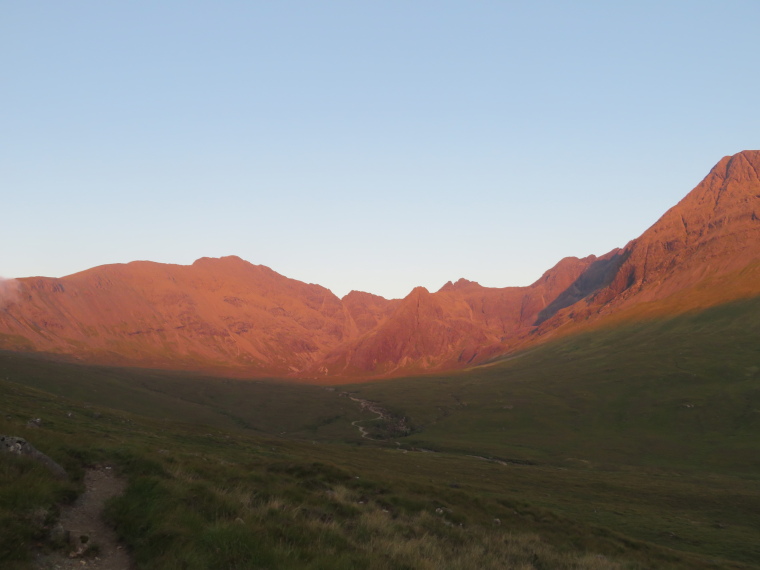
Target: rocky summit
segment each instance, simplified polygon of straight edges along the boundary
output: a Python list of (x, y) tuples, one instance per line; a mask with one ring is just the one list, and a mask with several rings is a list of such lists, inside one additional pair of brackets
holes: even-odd
[(746, 151), (722, 159), (698, 186), (637, 239), (604, 255), (563, 259), (529, 287), (488, 288), (464, 279), (448, 283), (435, 293), (418, 286), (404, 299), (391, 300), (354, 290), (341, 300), (324, 287), (289, 279), (264, 266), (252, 264), (237, 257), (201, 258), (188, 267), (142, 261), (97, 267), (59, 279), (36, 277), (4, 282), (0, 299), (0, 349), (51, 354), (87, 363), (194, 370), (249, 377), (276, 376), (332, 381), (411, 374), (468, 367), (568, 332), (615, 322), (679, 313), (760, 294), (760, 151)]

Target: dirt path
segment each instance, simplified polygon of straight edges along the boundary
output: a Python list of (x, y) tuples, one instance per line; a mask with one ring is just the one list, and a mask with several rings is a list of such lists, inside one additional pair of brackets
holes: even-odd
[[(75, 568), (80, 569), (84, 568), (102, 570), (132, 570), (134, 566), (125, 548), (120, 545), (114, 532), (101, 518), (104, 503), (109, 499), (124, 493), (126, 482), (115, 475), (110, 467), (102, 466), (87, 471), (85, 475), (85, 492), (71, 505), (64, 508), (60, 520), (60, 525), (71, 534), (71, 547), (62, 553), (39, 554), (34, 565), (35, 570), (66, 570)], [(88, 543), (96, 547), (96, 553), (82, 553)], [(82, 545), (81, 536), (86, 536), (87, 543)]]

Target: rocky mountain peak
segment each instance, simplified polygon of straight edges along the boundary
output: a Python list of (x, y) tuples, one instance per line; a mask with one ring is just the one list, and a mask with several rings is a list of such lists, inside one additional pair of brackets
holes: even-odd
[(323, 287), (290, 279), (263, 265), (254, 265), (238, 257), (201, 258), (188, 266), (141, 261), (97, 267), (59, 279), (39, 277), (0, 282), (0, 349), (60, 354), (91, 363), (202, 370), (242, 376), (397, 375), (468, 366), (554, 335), (634, 313), (640, 307), (670, 314), (760, 293), (760, 151), (746, 151), (721, 159), (698, 186), (647, 230), (624, 247), (600, 256), (565, 257), (528, 287), (492, 288), (463, 278), (446, 284), (434, 293), (417, 286), (403, 299), (389, 299), (355, 290), (340, 299)]

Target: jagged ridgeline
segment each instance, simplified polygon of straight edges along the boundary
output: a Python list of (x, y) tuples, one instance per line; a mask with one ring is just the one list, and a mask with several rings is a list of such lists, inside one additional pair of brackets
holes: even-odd
[(388, 300), (368, 293), (352, 292), (340, 299), (323, 287), (293, 280), (235, 257), (200, 259), (190, 266), (138, 262), (98, 267), (59, 279), (39, 277), (5, 282), (0, 299), (0, 349), (57, 354), (88, 363), (198, 370), (242, 377), (290, 377), (323, 382), (416, 374), (465, 368), (575, 331), (620, 322), (677, 314), (759, 294), (760, 232), (760, 151), (747, 151), (722, 159), (699, 185), (636, 240), (603, 255), (564, 259), (528, 287), (487, 288), (462, 279), (433, 293), (417, 287), (404, 299)]

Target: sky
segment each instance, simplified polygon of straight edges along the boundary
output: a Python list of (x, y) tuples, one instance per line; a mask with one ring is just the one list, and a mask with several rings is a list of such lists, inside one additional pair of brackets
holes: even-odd
[(100, 265), (142, 260), (190, 265), (196, 258), (236, 255), (295, 279), (325, 286), (341, 297), (353, 289), (399, 299), (421, 284), (432, 291), (461, 276), (489, 287), (528, 285), (565, 256), (600, 255), (637, 237), (695, 186), (721, 157), (760, 146), (760, 33), (760, 3), (755, 0), (607, 2), (449, 0), (321, 1), (0, 1), (0, 275), (9, 278), (39, 275), (59, 277)]

